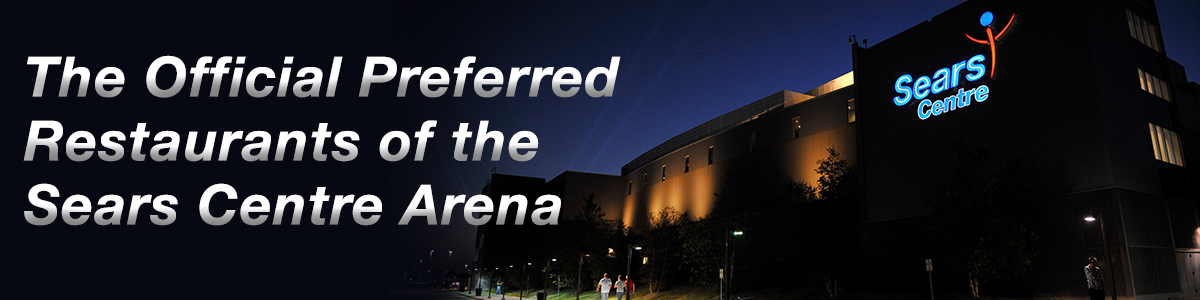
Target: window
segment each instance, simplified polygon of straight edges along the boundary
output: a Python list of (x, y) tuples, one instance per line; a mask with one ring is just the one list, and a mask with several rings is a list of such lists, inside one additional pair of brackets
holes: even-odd
[(1171, 100), (1168, 91), (1169, 87), (1166, 82), (1138, 68), (1138, 73), (1141, 89), (1169, 101)]
[(713, 164), (714, 160), (713, 156), (714, 152), (714, 146), (710, 146), (708, 149), (708, 163), (709, 165)]
[(643, 188), (645, 188), (648, 184), (648, 173), (644, 173), (643, 176), (643, 181), (642, 179), (643, 184)]
[(800, 117), (797, 116), (792, 119), (792, 124), (793, 138), (799, 138), (801, 134), (800, 129), (801, 131), (802, 125), (800, 121)]
[(632, 183), (631, 179), (628, 183), (627, 195), (631, 195), (632, 191)]
[(1183, 166), (1184, 162), (1182, 157), (1182, 153), (1178, 136), (1175, 132), (1149, 122), (1149, 127), (1151, 140), (1156, 159), (1165, 162), (1180, 166)]
[(688, 156), (685, 156), (685, 168), (684, 173), (688, 173), (690, 170), (690, 155), (686, 155)]
[(660, 181), (665, 181), (666, 175), (666, 165), (663, 165), (662, 168), (662, 176)]
[(850, 99), (847, 101), (848, 107), (848, 123), (853, 123), (856, 121), (855, 104), (855, 99)]
[(1128, 10), (1127, 11), (1127, 21), (1131, 36), (1146, 45), (1150, 47), (1156, 51), (1161, 52), (1161, 46), (1159, 43), (1158, 32), (1153, 24), (1147, 22), (1137, 15)]

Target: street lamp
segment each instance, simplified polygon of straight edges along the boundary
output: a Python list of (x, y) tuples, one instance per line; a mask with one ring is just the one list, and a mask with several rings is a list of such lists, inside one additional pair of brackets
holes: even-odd
[[(506, 293), (507, 291), (503, 289), (503, 281), (501, 281), (499, 286), (499, 290), (498, 290), (502, 296), (502, 299), (505, 299)], [(509, 265), (504, 274), (503, 278), (507, 280), (508, 273), (513, 267), (513, 265)]]
[(582, 277), (582, 267), (584, 262), (584, 258), (585, 256), (590, 257), (590, 254), (585, 254), (581, 252), (580, 255), (579, 268), (577, 278), (577, 287), (576, 300), (580, 300), (580, 295), (582, 291), (581, 289)]
[[(1084, 219), (1085, 221), (1090, 223), (1094, 222), (1099, 221), (1101, 232), (1104, 251), (1109, 264), (1107, 268), (1109, 271), (1109, 283), (1114, 282), (1115, 278), (1115, 274), (1113, 270), (1112, 256), (1109, 250), (1109, 246), (1107, 242), (1107, 235), (1105, 230), (1104, 223), (1100, 218), (1092, 216), (1086, 216)], [(1112, 293), (1112, 300), (1118, 300), (1115, 291), (1114, 287)]]
[(631, 275), (631, 263), (634, 249), (635, 250), (642, 250), (642, 246), (638, 245), (629, 244), (628, 247), (627, 264), (626, 279), (628, 280), (629, 275)]
[(550, 266), (551, 262), (557, 262), (557, 259), (552, 258), (547, 261), (546, 273), (547, 273), (546, 279), (544, 285), (544, 292), (548, 297), (548, 288), (550, 275)]
[(741, 236), (745, 233), (739, 230), (735, 231), (730, 231), (727, 226), (725, 231), (727, 239), (725, 245), (726, 246), (725, 253), (725, 268), (721, 271), (728, 271), (728, 276), (722, 273), (721, 299), (726, 300), (730, 299), (728, 294), (732, 287), (731, 288), (732, 269), (730, 268), (729, 255), (731, 236)]
[(522, 286), (520, 292), (519, 299), (523, 298), (523, 293), (524, 289), (526, 286), (528, 281), (525, 272), (527, 266), (532, 265), (532, 263), (528, 263), (525, 265), (523, 265), (522, 270)]

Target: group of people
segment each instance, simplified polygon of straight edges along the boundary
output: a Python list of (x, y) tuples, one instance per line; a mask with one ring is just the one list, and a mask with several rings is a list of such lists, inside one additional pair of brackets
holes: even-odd
[[(604, 273), (603, 278), (597, 283), (597, 291), (601, 300), (606, 300), (609, 298), (610, 290), (615, 290), (618, 300), (625, 300), (632, 299), (634, 291), (634, 282), (626, 276), (618, 275), (615, 283), (608, 278), (608, 274)], [(1088, 264), (1084, 268), (1088, 289), (1090, 299), (1097, 300), (1103, 300), (1105, 296), (1102, 274), (1100, 268), (1096, 265), (1097, 259), (1094, 257), (1088, 257)], [(627, 294), (628, 298), (623, 298)]]
[(608, 274), (604, 273), (603, 277), (599, 282), (597, 286), (597, 291), (599, 294), (601, 300), (607, 300), (609, 297), (610, 290), (615, 290), (618, 300), (622, 300), (625, 295), (629, 296), (623, 299), (632, 299), (634, 292), (634, 282), (626, 276), (618, 275), (615, 283), (608, 278)]

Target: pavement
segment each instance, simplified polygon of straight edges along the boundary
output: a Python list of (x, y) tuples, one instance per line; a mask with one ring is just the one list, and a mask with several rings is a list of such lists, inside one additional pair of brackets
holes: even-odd
[(438, 300), (457, 300), (468, 299), (491, 300), (536, 300), (536, 293), (532, 294), (526, 294), (524, 298), (516, 297), (520, 294), (508, 294), (504, 295), (494, 294), (489, 295), (486, 291), (480, 296), (475, 296), (473, 292), (445, 291), (425, 291), (417, 289), (402, 290), (397, 289), (391, 291), (391, 295), (398, 298), (403, 299)]

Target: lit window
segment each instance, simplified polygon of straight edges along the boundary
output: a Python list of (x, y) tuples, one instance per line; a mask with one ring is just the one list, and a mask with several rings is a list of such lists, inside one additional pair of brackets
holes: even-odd
[(855, 105), (855, 99), (851, 99), (847, 101), (848, 107), (848, 122), (853, 124), (856, 120)]
[(793, 123), (792, 124), (793, 138), (799, 138), (801, 134), (801, 131), (802, 125), (800, 121), (800, 117), (796, 117), (792, 119)]
[(631, 179), (628, 183), (627, 195), (631, 195), (632, 191), (632, 183)]
[(1150, 122), (1149, 127), (1151, 140), (1156, 159), (1165, 162), (1180, 166), (1184, 165), (1181, 148), (1178, 136), (1175, 132), (1151, 123)]
[(686, 155), (688, 156), (685, 156), (685, 168), (684, 173), (688, 173), (690, 170), (690, 155)]
[(1131, 36), (1156, 51), (1161, 52), (1161, 48), (1159, 42), (1158, 33), (1155, 26), (1149, 23), (1137, 15), (1128, 10), (1127, 11), (1127, 21)]
[(713, 155), (714, 153), (714, 146), (710, 146), (708, 149), (708, 164), (711, 165), (714, 161)]
[(1169, 87), (1166, 82), (1138, 68), (1138, 73), (1141, 89), (1155, 95), (1168, 101), (1172, 100), (1171, 99), (1168, 92)]
[(662, 176), (660, 181), (665, 181), (666, 175), (666, 165), (663, 165), (662, 168)]
[(644, 173), (643, 176), (643, 188), (645, 188), (648, 184), (648, 173)]

